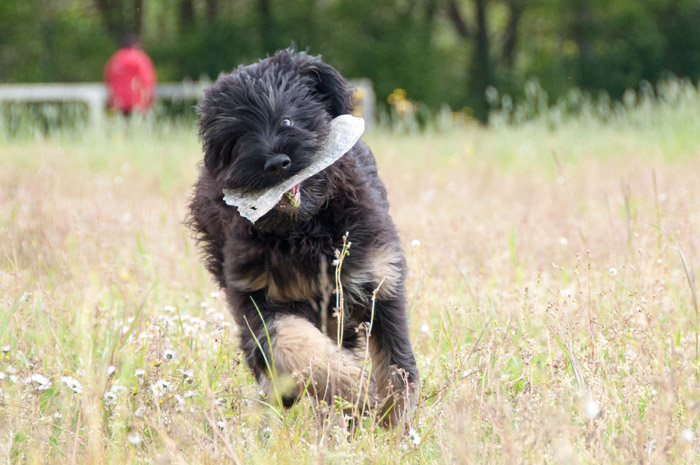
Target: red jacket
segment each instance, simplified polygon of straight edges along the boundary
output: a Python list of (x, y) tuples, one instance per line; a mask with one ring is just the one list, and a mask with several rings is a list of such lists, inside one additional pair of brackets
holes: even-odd
[(146, 111), (152, 106), (156, 79), (155, 69), (150, 58), (140, 49), (130, 47), (118, 50), (106, 63), (104, 71), (104, 78), (110, 94), (110, 105), (124, 112), (139, 111)]

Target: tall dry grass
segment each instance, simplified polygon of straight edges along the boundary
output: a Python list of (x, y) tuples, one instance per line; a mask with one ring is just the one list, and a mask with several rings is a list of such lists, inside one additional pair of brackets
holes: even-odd
[(0, 455), (6, 462), (55, 463), (527, 463), (697, 463), (700, 386), (695, 275), (700, 249), (700, 132), (690, 130), (700, 114), (696, 96), (685, 100), (677, 116), (663, 101), (647, 113), (609, 120), (573, 120), (556, 127), (544, 121), (482, 129), (464, 126), (426, 134), (375, 133), (366, 138), (376, 153), (408, 259), (411, 330), (424, 392), (408, 435), (382, 430), (366, 418), (352, 437), (339, 422), (326, 423), (307, 400), (287, 411), (262, 402), (236, 348), (236, 331), (220, 294), (200, 264), (198, 252), (183, 224), (186, 200), (200, 154), (194, 128), (186, 126), (116, 125), (101, 132), (58, 133), (47, 139), (3, 140), (0, 150)]

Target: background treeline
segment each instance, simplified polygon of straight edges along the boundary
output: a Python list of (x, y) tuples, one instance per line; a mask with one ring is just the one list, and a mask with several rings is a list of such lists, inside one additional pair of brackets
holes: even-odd
[(239, 0), (0, 0), (0, 81), (94, 81), (102, 79), (102, 66), (126, 33), (139, 33), (157, 68), (160, 81), (217, 76), (220, 71), (253, 61), (292, 42), (302, 49), (321, 54), (346, 76), (371, 78), (381, 104), (396, 87), (405, 89), (408, 97), (434, 108), (446, 103), (455, 109), (466, 109), (482, 120), (489, 110), (484, 90), (491, 86), (518, 99), (527, 80), (536, 77), (552, 100), (575, 86), (591, 93), (605, 92), (617, 100), (627, 88), (637, 88), (643, 80), (653, 83), (671, 74), (697, 81), (700, 74), (700, 0)]

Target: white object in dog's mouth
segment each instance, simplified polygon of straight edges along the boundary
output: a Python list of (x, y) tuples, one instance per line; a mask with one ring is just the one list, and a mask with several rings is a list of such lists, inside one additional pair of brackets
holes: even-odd
[(352, 148), (359, 139), (364, 130), (364, 119), (347, 114), (336, 117), (328, 124), (328, 134), (321, 147), (313, 156), (313, 161), (305, 168), (293, 176), (279, 184), (270, 188), (254, 192), (227, 189), (223, 190), (223, 199), (226, 204), (235, 206), (243, 217), (254, 223), (277, 205), (289, 204), (288, 208), (297, 208), (301, 202), (301, 183), (334, 163)]

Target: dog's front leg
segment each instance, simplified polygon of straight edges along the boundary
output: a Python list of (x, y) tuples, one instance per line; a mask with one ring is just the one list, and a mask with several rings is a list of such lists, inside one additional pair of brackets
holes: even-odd
[(379, 414), (383, 416), (383, 424), (397, 427), (401, 418), (412, 413), (417, 405), (420, 389), (419, 375), (409, 337), (407, 317), (403, 292), (391, 297), (377, 300), (374, 309), (374, 318), (369, 339), (369, 344), (372, 362), (372, 375), (377, 385), (377, 394), (383, 404)]
[(303, 316), (298, 307), (304, 303), (295, 302), (296, 307), (279, 304), (272, 304), (254, 309), (255, 313), (246, 312), (247, 327), (242, 329), (242, 346), (248, 363), (266, 396), (273, 396), (288, 406), (306, 392), (314, 398), (330, 403), (338, 396), (354, 405), (360, 411), (377, 404), (377, 397), (360, 357), (352, 351), (338, 346), (320, 331), (313, 323)]

